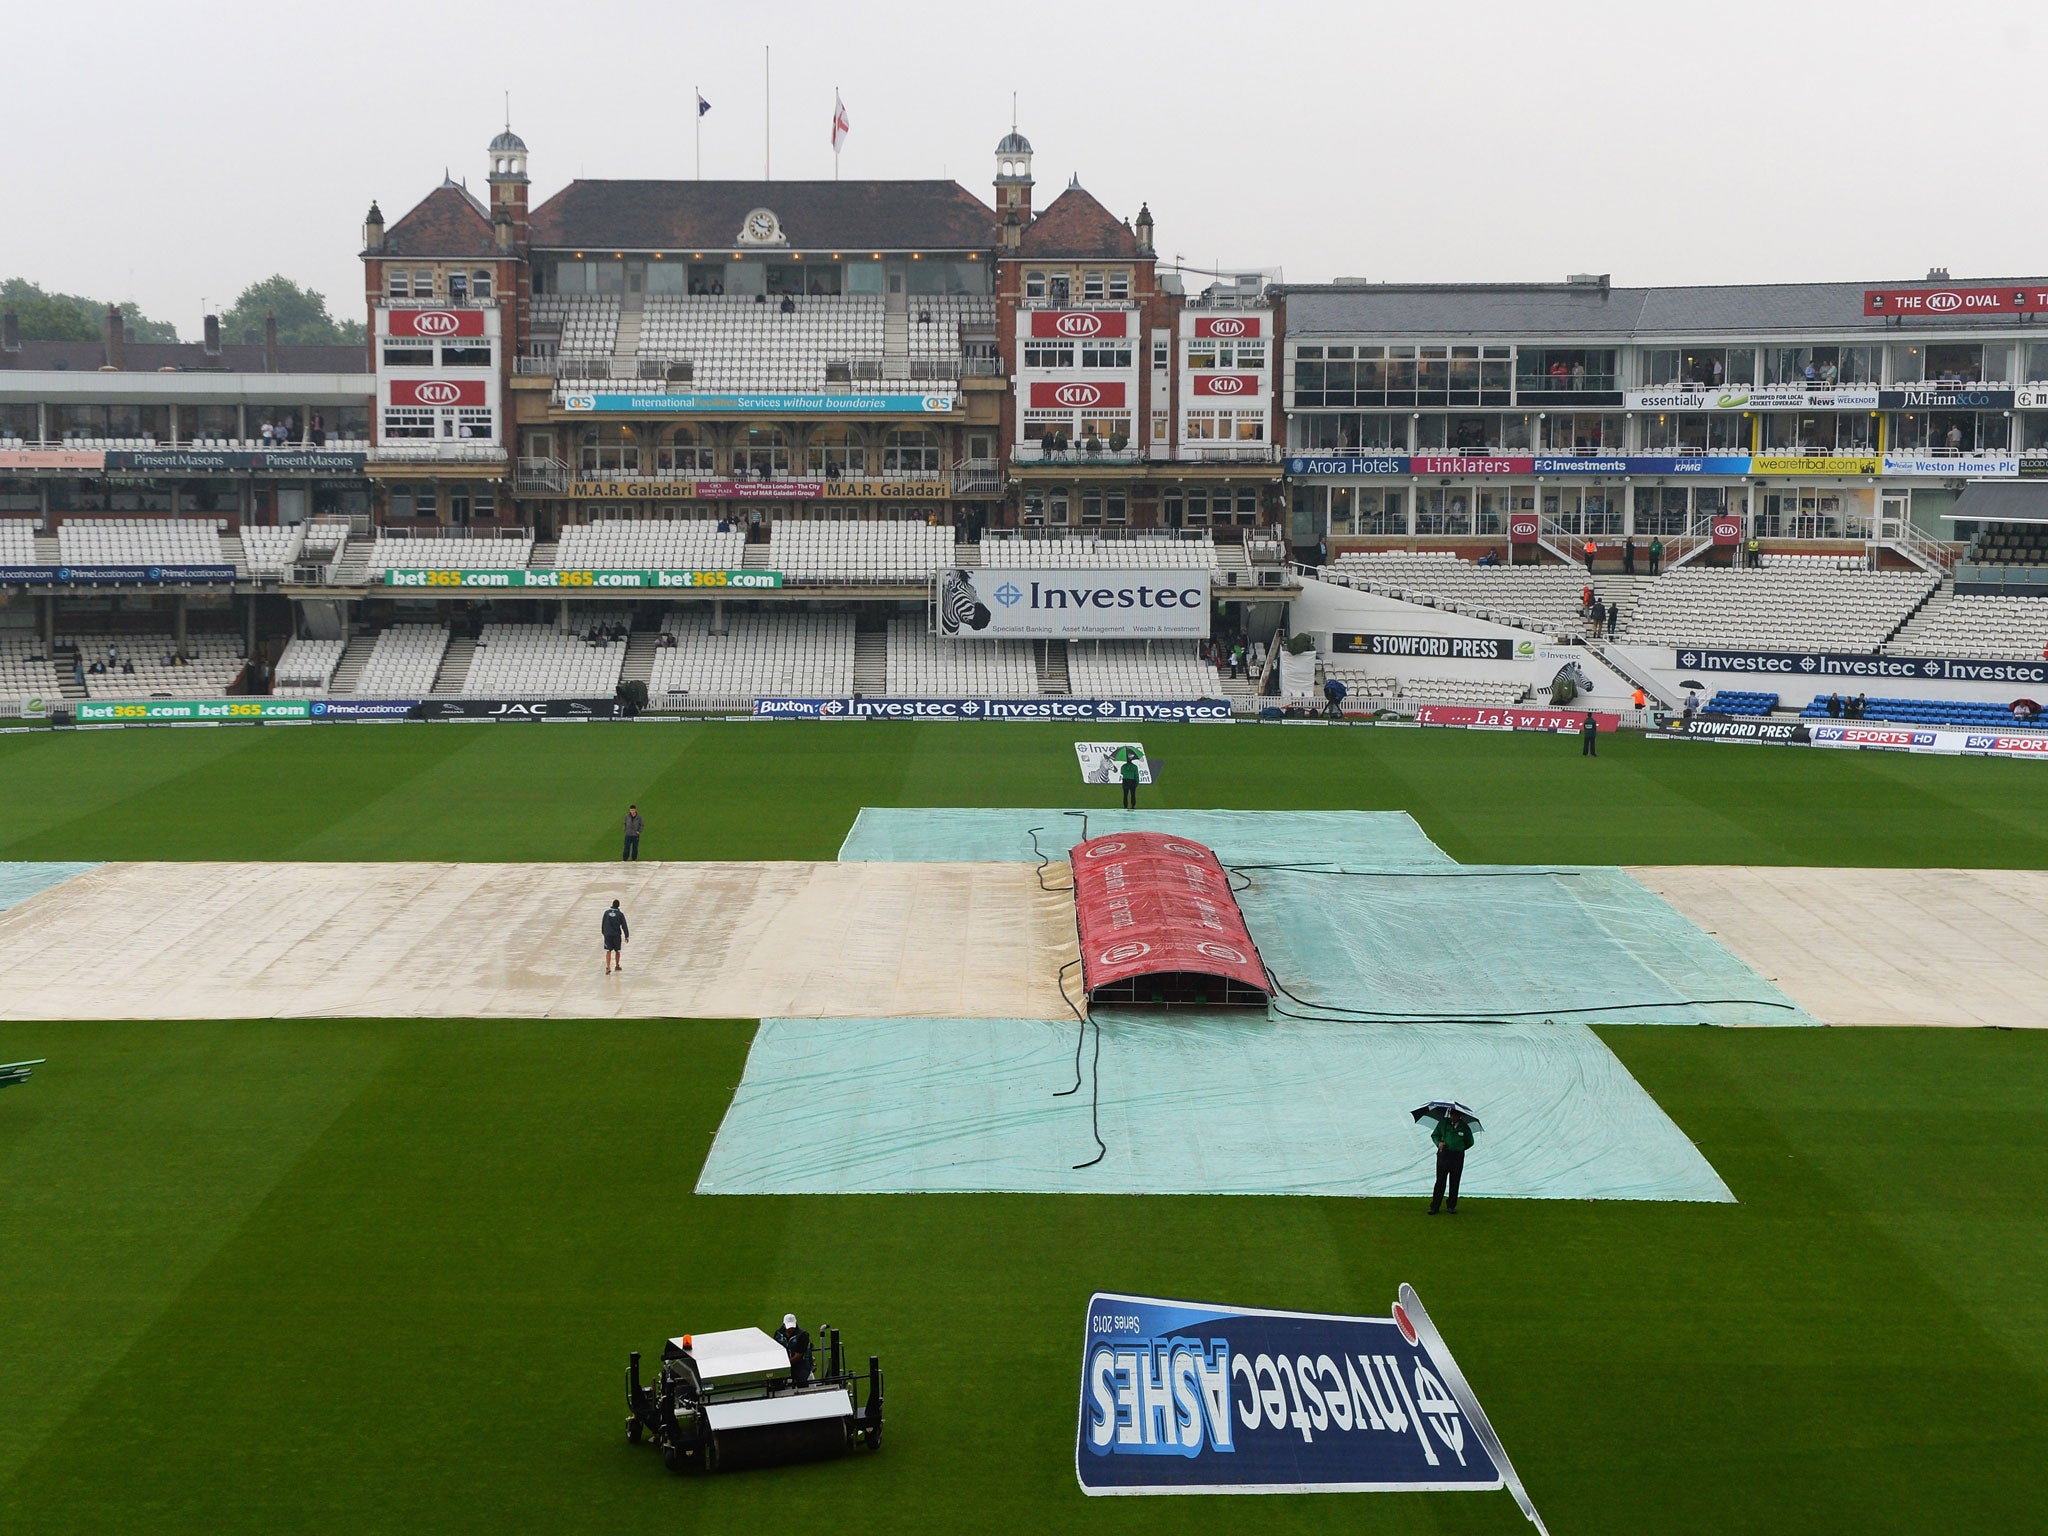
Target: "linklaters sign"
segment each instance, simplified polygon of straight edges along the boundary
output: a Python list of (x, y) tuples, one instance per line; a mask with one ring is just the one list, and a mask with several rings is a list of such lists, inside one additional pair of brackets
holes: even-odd
[(772, 589), (784, 585), (780, 572), (759, 570), (491, 569), (442, 569), (396, 568), (384, 572), (383, 585), (397, 588), (462, 589), (478, 588), (599, 590), (604, 589), (676, 589), (697, 588)]
[(2004, 661), (1976, 659), (1726, 650), (1682, 647), (1674, 650), (1675, 666), (1681, 670), (1832, 679), (1875, 679), (2032, 684), (2048, 684), (2048, 661)]

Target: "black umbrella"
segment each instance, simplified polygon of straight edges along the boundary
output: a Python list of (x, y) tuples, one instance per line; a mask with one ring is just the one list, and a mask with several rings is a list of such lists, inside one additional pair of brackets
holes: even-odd
[(1448, 1119), (1462, 1120), (1475, 1134), (1483, 1129), (1482, 1123), (1470, 1108), (1456, 1101), (1435, 1100), (1412, 1111), (1412, 1119), (1418, 1123), (1426, 1119), (1441, 1122)]

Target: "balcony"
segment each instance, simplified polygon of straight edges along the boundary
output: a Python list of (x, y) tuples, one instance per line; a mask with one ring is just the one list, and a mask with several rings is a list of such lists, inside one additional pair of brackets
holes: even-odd
[(569, 466), (560, 459), (542, 456), (523, 456), (516, 461), (515, 490), (518, 494), (539, 495), (552, 494), (559, 495), (567, 494), (571, 477)]
[(510, 459), (506, 449), (494, 443), (472, 440), (418, 439), (383, 442), (369, 449), (368, 457), (371, 463), (473, 464), (504, 464)]
[[(1249, 464), (1270, 464), (1279, 462), (1285, 455), (1272, 444), (1247, 442), (1191, 442), (1183, 441), (1171, 456), (1173, 461), (1184, 463)], [(1163, 459), (1168, 456), (1163, 453), (1157, 456)]]

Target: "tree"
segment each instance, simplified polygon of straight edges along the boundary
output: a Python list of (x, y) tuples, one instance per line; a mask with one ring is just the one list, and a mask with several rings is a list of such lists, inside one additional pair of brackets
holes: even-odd
[(325, 297), (278, 274), (247, 286), (221, 318), (223, 339), (236, 343), (252, 332), (260, 338), (267, 315), (276, 316), (279, 343), (297, 345), (338, 344), (361, 345), (365, 338), (361, 321), (338, 321), (328, 313)]
[[(38, 341), (95, 341), (103, 339), (106, 301), (70, 294), (46, 291), (34, 282), (20, 278), (0, 279), (0, 307), (11, 307), (17, 312), (22, 339)], [(146, 319), (132, 301), (119, 305), (126, 326), (137, 342), (175, 342), (179, 340), (174, 324)]]

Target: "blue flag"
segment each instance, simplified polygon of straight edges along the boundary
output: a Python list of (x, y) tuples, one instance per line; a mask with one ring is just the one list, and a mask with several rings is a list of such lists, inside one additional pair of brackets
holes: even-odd
[(696, 94), (697, 114), (700, 117), (711, 110), (711, 105), (703, 97), (700, 90)]

